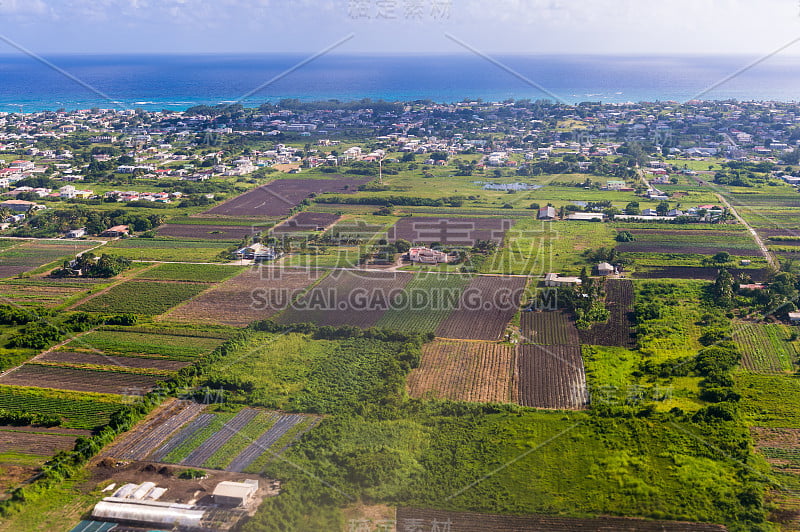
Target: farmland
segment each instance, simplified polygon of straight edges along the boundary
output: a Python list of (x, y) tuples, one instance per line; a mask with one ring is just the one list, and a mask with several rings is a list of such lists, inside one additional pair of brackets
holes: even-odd
[(275, 319), (282, 324), (311, 322), (321, 325), (335, 326), (346, 325), (368, 328), (376, 325), (384, 313), (392, 307), (393, 303), (402, 293), (407, 283), (413, 278), (413, 274), (397, 272), (384, 272), (337, 270), (332, 272), (284, 312)]
[(535, 343), (541, 345), (579, 345), (580, 342), (577, 329), (571, 316), (566, 311), (544, 311), (538, 312), (530, 311), (521, 313), (520, 325), (523, 342)]
[(380, 319), (375, 325), (378, 327), (409, 332), (434, 332), (442, 321), (457, 307), (462, 293), (470, 281), (468, 276), (433, 273), (420, 273), (415, 276), (405, 287), (395, 303)]
[(244, 267), (227, 266), (207, 264), (176, 264), (168, 263), (158, 265), (153, 268), (149, 268), (137, 276), (137, 279), (147, 280), (170, 281), (212, 282), (214, 283), (226, 280), (242, 272)]
[(267, 319), (289, 307), (291, 303), (305, 288), (316, 280), (322, 273), (317, 271), (310, 271), (283, 269), (274, 269), (262, 267), (249, 269), (197, 296), (187, 303), (177, 307), (165, 316), (169, 320), (194, 323), (217, 323), (236, 326), (243, 326), (257, 319)]
[(386, 371), (395, 371), (387, 366), (390, 360), (395, 361), (405, 353), (403, 342), (391, 342), (368, 338), (350, 338), (338, 340), (315, 340), (304, 334), (294, 333), (274, 334), (253, 332), (240, 348), (230, 351), (224, 358), (214, 361), (205, 368), (206, 379), (204, 384), (214, 388), (217, 382), (240, 382), (231, 398), (237, 402), (292, 412), (319, 413), (335, 413), (355, 408), (369, 399), (386, 394), (398, 384), (386, 381)]
[[(634, 275), (636, 278), (645, 279), (691, 279), (711, 281), (715, 279), (718, 273), (718, 269), (710, 267), (686, 266), (665, 266), (663, 267), (658, 267), (638, 268)], [(752, 278), (753, 282), (762, 282), (766, 279), (767, 271), (763, 269), (726, 268), (734, 275), (744, 274)]]
[(107, 327), (81, 336), (66, 344), (63, 349), (78, 351), (102, 351), (108, 354), (129, 355), (147, 355), (172, 358), (178, 360), (190, 360), (202, 354), (212, 350), (223, 342), (226, 336), (224, 332), (211, 330), (206, 332), (201, 329), (184, 331), (177, 329), (115, 328)]
[(49, 351), (35, 358), (35, 362), (66, 366), (84, 367), (97, 366), (112, 366), (118, 369), (147, 369), (170, 372), (177, 371), (190, 363), (160, 358), (135, 356), (115, 356), (107, 354), (63, 351)]
[(499, 251), (482, 265), (480, 271), (484, 273), (534, 275), (543, 275), (549, 272), (559, 272), (564, 275), (577, 274), (586, 263), (580, 254), (584, 251), (601, 247), (613, 248), (615, 244), (614, 238), (615, 232), (608, 224), (577, 221), (571, 221), (559, 224), (527, 218), (519, 221), (506, 233), (506, 238)]
[(54, 455), (60, 451), (65, 451), (73, 448), (76, 436), (72, 435), (55, 433), (38, 429), (30, 426), (27, 430), (22, 428), (15, 428), (11, 430), (0, 430), (0, 453), (19, 453), (47, 457)]
[(711, 255), (724, 251), (736, 256), (760, 256), (760, 252), (749, 233), (740, 231), (696, 231), (676, 230), (628, 229), (623, 226), (617, 230), (626, 230), (634, 236), (635, 241), (617, 243), (616, 249), (621, 252), (656, 253), (677, 253)]
[(742, 355), (742, 366), (747, 369), (756, 373), (767, 374), (785, 374), (791, 372), (795, 366), (798, 354), (795, 342), (790, 339), (790, 334), (787, 326), (780, 324), (767, 324), (746, 322), (737, 320), (732, 323), (732, 335)]
[(673, 532), (723, 532), (727, 529), (721, 525), (668, 521), (655, 521), (609, 517), (587, 518), (582, 519), (548, 516), (517, 516), (484, 514), (401, 507), (397, 512), (398, 523), (417, 523), (436, 526), (442, 523), (449, 523), (453, 530), (461, 532), (482, 532), (490, 530), (496, 532), (546, 531), (551, 532), (575, 532), (581, 530), (624, 530), (640, 532), (660, 532), (666, 530)]
[(523, 344), (518, 347), (516, 388), (513, 395), (514, 401), (524, 406), (559, 409), (579, 409), (585, 407), (588, 400), (583, 363), (579, 346), (561, 345), (544, 346), (540, 345)]
[(16, 245), (0, 250), (0, 278), (10, 277), (34, 270), (42, 266), (67, 257), (71, 257), (97, 244), (84, 242), (65, 242), (38, 240), (36, 241), (23, 241)]
[(247, 225), (237, 226), (233, 225), (183, 224), (172, 224), (168, 223), (158, 228), (157, 233), (158, 237), (166, 237), (186, 241), (204, 241), (202, 240), (237, 242), (245, 238), (260, 234), (267, 227), (256, 225)]
[(511, 402), (516, 372), (514, 348), (507, 344), (480, 342), (464, 342), (448, 340), (437, 340), (424, 346), (420, 366), (412, 371), (408, 378), (409, 395), (416, 398), (434, 398), (476, 402)]
[(190, 401), (171, 400), (165, 404), (136, 429), (103, 453), (100, 457), (112, 457), (119, 460), (145, 460), (240, 472), (252, 468), (262, 468), (270, 459), (290, 445), (301, 433), (300, 429), (308, 429), (319, 420), (315, 417), (249, 408), (241, 409), (238, 413), (226, 412), (216, 412), (210, 407)]
[(39, 305), (49, 308), (61, 305), (72, 298), (91, 288), (95, 284), (103, 281), (93, 279), (63, 280), (31, 278), (27, 279), (11, 279), (0, 282), (0, 289), (6, 302), (12, 302), (20, 306)]
[(759, 375), (742, 372), (735, 375), (736, 391), (742, 395), (742, 406), (743, 414), (749, 426), (773, 428), (800, 428), (800, 380), (795, 376), (788, 377), (781, 375)]
[(140, 281), (132, 280), (114, 286), (107, 290), (89, 298), (78, 305), (75, 309), (90, 312), (129, 312), (145, 315), (158, 315), (208, 289), (210, 285), (206, 284), (187, 282), (174, 282)]
[(605, 282), (606, 304), (610, 314), (607, 322), (593, 324), (590, 329), (580, 331), (581, 344), (616, 346), (631, 348), (635, 347), (633, 312), (634, 294), (633, 283), (628, 280), (618, 280), (610, 279)]
[(44, 414), (59, 416), (62, 420), (62, 426), (66, 428), (85, 429), (94, 429), (100, 426), (107, 424), (111, 415), (123, 406), (121, 397), (114, 395), (88, 394), (63, 391), (0, 385), (0, 408), (18, 412), (38, 412)]
[(292, 217), (283, 223), (278, 225), (272, 229), (273, 233), (300, 232), (310, 232), (325, 229), (334, 224), (340, 219), (340, 216), (330, 213), (311, 212), (303, 211)]
[(258, 217), (256, 216), (281, 217), (290, 214), (291, 210), (312, 194), (329, 193), (351, 193), (357, 191), (357, 187), (367, 181), (367, 179), (343, 178), (336, 179), (281, 179), (245, 193), (205, 212), (206, 215), (221, 216)]
[(226, 252), (231, 245), (228, 243), (207, 241), (203, 242), (177, 241), (173, 239), (160, 239), (131, 238), (112, 241), (98, 251), (124, 257), (131, 260), (177, 262), (225, 262), (229, 257), (221, 258), (220, 254)]
[(436, 329), (436, 335), (447, 338), (485, 340), (492, 341), (499, 340), (511, 320), (518, 310), (527, 279), (518, 277), (479, 276), (473, 278), (461, 296), (458, 306)]
[(139, 395), (154, 387), (159, 380), (164, 380), (163, 376), (146, 374), (119, 370), (115, 371), (79, 369), (65, 366), (55, 366), (31, 363), (23, 365), (3, 375), (0, 379), (0, 385), (10, 385), (26, 387), (39, 387), (53, 389), (106, 394), (129, 395)]
[(488, 218), (438, 218), (413, 216), (402, 218), (388, 231), (388, 240), (392, 242), (401, 239), (414, 243), (428, 244), (437, 242), (443, 245), (456, 246), (474, 246), (479, 241), (493, 241), (499, 244), (503, 241), (504, 235), (514, 224), (514, 219)]

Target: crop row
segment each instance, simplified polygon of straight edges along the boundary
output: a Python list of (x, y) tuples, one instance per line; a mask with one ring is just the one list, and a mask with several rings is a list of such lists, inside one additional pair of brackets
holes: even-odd
[(93, 312), (133, 313), (147, 315), (158, 315), (191, 298), (209, 287), (209, 284), (183, 282), (133, 281), (129, 281), (115, 286), (86, 301), (77, 307), (78, 310)]
[(176, 336), (165, 334), (164, 335), (136, 332), (99, 330), (92, 332), (75, 339), (65, 346), (68, 349), (88, 349), (121, 354), (150, 354), (182, 360), (190, 360), (202, 354), (208, 353), (222, 343), (221, 339), (215, 338)]
[(733, 338), (742, 353), (742, 365), (750, 371), (767, 374), (779, 374), (788, 372), (793, 369), (793, 363), (797, 357), (797, 353), (783, 325), (777, 324), (765, 324), (734, 321), (732, 325)]
[(112, 414), (122, 408), (122, 403), (113, 401), (108, 397), (100, 397), (89, 394), (79, 394), (46, 390), (35, 390), (2, 386), (0, 390), (0, 408), (17, 412), (29, 412), (60, 416), (63, 420), (62, 426), (67, 428), (86, 429), (93, 429), (99, 426), (107, 424)]

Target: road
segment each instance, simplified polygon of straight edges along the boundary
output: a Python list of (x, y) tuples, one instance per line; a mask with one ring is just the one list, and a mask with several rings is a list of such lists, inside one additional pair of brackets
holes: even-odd
[(715, 192), (715, 196), (723, 203), (741, 224), (745, 226), (752, 236), (757, 245), (769, 264), (775, 269), (779, 269), (780, 266), (775, 258), (770, 252), (759, 235), (751, 225), (743, 218), (739, 214), (733, 206), (720, 194)]

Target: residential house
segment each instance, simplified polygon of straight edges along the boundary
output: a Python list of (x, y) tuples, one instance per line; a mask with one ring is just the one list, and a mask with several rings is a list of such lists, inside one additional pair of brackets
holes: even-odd
[(234, 253), (234, 257), (238, 260), (252, 260), (256, 262), (269, 261), (279, 258), (281, 254), (274, 249), (274, 247), (267, 246), (261, 243), (255, 243), (238, 250)]
[(541, 220), (553, 220), (556, 216), (556, 209), (551, 206), (547, 206), (539, 209), (538, 213), (537, 218)]
[(616, 273), (616, 268), (610, 264), (606, 262), (600, 262), (596, 267), (598, 275), (605, 276), (611, 275)]
[(67, 231), (65, 237), (68, 238), (80, 238), (86, 235), (86, 228), (78, 228), (80, 229), (75, 229)]
[(449, 258), (448, 254), (443, 252), (424, 247), (411, 247), (408, 253), (408, 257), (410, 261), (419, 263), (430, 264), (446, 263), (449, 262)]
[(109, 228), (102, 232), (100, 236), (111, 237), (115, 238), (129, 235), (129, 227), (126, 225), (119, 225)]

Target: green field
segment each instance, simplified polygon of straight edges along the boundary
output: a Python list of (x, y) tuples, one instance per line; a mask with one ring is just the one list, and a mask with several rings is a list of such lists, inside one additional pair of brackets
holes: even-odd
[(577, 221), (543, 222), (530, 218), (516, 221), (514, 226), (508, 231), (502, 248), (481, 266), (480, 273), (543, 275), (550, 272), (565, 274), (578, 274), (583, 266), (592, 266), (579, 255), (584, 251), (602, 247), (613, 248), (615, 244), (614, 237), (616, 233), (609, 224)]
[(223, 338), (211, 337), (204, 337), (198, 332), (198, 336), (178, 335), (168, 334), (167, 330), (163, 334), (123, 330), (98, 330), (76, 338), (64, 346), (62, 350), (99, 350), (109, 354), (146, 354), (162, 356), (178, 360), (190, 360), (200, 355), (211, 351), (223, 342)]
[(179, 446), (165, 456), (163, 461), (169, 463), (179, 463), (183, 460), (212, 435), (221, 430), (225, 424), (237, 414), (229, 412), (216, 413), (214, 417), (208, 425), (198, 431), (179, 445)]
[[(325, 421), (289, 450), (287, 459), (315, 475), (323, 474), (336, 491), (314, 482), (312, 477), (291, 472), (292, 464), (272, 463), (265, 473), (288, 479), (283, 484), (292, 495), (266, 501), (245, 531), (295, 529), (302, 522), (311, 530), (332, 529), (338, 513), (330, 506), (311, 503), (329, 497), (345, 502), (342, 492), (373, 501), (398, 500), (410, 506), (501, 512), (514, 507), (515, 513), (638, 515), (647, 517), (734, 523), (742, 507), (737, 495), (746, 486), (739, 477), (741, 451), (730, 461), (708, 449), (722, 446), (726, 449), (749, 438), (747, 431), (732, 425), (714, 427), (679, 424), (652, 419), (592, 419), (584, 414), (558, 414), (530, 411), (453, 416), (436, 415), (436, 407), (428, 414), (419, 411), (413, 419), (369, 420), (342, 417)], [(303, 521), (285, 510), (288, 502), (303, 510)], [(748, 468), (762, 468), (764, 464), (747, 458)]]
[(64, 420), (62, 424), (65, 428), (92, 429), (107, 424), (111, 415), (124, 406), (121, 396), (102, 394), (82, 393), (10, 386), (0, 386), (0, 408), (13, 411), (34, 412), (59, 416)]
[(732, 326), (733, 338), (742, 354), (744, 367), (757, 373), (772, 374), (788, 373), (792, 371), (797, 361), (798, 354), (796, 341), (791, 340), (792, 331), (789, 326), (781, 324), (770, 324), (734, 321)]
[(205, 368), (206, 385), (215, 388), (225, 383), (235, 383), (239, 391), (235, 399), (251, 405), (296, 412), (317, 413), (329, 413), (352, 409), (398, 385), (396, 382), (387, 382), (385, 366), (405, 351), (403, 345), (397, 342), (386, 342), (365, 338), (353, 338), (341, 340), (312, 340), (308, 335), (293, 333), (280, 335), (263, 333), (252, 333), (241, 346)]
[(259, 412), (253, 420), (252, 420), (240, 430), (232, 434), (230, 439), (203, 464), (203, 467), (214, 469), (225, 469), (237, 455), (271, 427), (277, 419), (275, 412)]
[(800, 381), (797, 376), (769, 375), (758, 375), (746, 373), (742, 371), (735, 376), (736, 390), (742, 397), (741, 405), (746, 422), (751, 426), (800, 428)]
[(130, 313), (145, 315), (158, 315), (210, 288), (209, 284), (185, 282), (128, 281), (110, 288), (107, 292), (98, 295), (80, 304), (76, 309), (89, 312)]
[(376, 325), (377, 327), (408, 332), (434, 332), (439, 324), (457, 307), (460, 294), (469, 283), (471, 277), (463, 275), (440, 275), (433, 273), (422, 273), (417, 275), (405, 286), (403, 294), (397, 305), (392, 307), (381, 318)]
[(228, 279), (244, 271), (244, 267), (227, 266), (207, 264), (176, 264), (168, 263), (158, 265), (154, 268), (150, 268), (137, 276), (137, 279), (154, 280), (179, 281), (210, 282), (220, 282)]
[(97, 251), (99, 253), (104, 252), (133, 260), (179, 262), (226, 262), (227, 258), (221, 258), (220, 254), (230, 247), (230, 243), (193, 242), (170, 240), (132, 238), (114, 241), (105, 246)]

